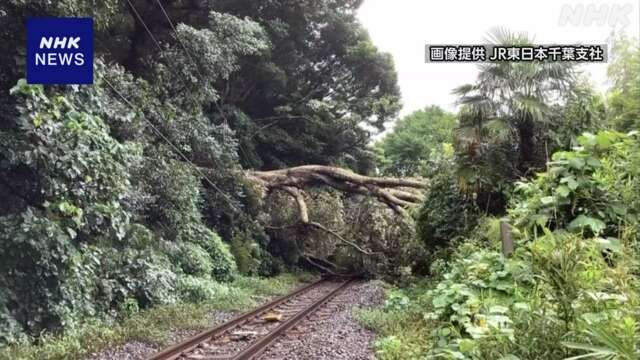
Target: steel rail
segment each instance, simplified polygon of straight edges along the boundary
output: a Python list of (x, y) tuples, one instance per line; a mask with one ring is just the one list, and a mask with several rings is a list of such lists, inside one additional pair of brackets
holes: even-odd
[(207, 340), (223, 333), (242, 324), (248, 320), (271, 308), (275, 307), (298, 295), (314, 288), (327, 280), (320, 279), (316, 281), (300, 287), (292, 292), (279, 297), (272, 301), (264, 304), (257, 308), (247, 313), (242, 314), (216, 327), (209, 329), (203, 331), (179, 343), (169, 347), (147, 358), (147, 360), (172, 360), (177, 358), (182, 355), (191, 351)]
[(341, 291), (350, 284), (352, 280), (346, 280), (332, 291), (292, 317), (284, 322), (268, 334), (260, 338), (249, 346), (238, 353), (228, 357), (229, 360), (250, 360), (262, 354), (268, 347), (272, 343), (285, 333), (287, 331), (299, 323), (314, 312), (319, 308), (324, 305), (336, 296)]

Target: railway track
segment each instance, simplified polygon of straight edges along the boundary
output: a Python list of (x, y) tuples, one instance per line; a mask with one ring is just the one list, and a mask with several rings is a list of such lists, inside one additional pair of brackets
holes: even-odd
[(306, 319), (313, 321), (312, 315), (350, 284), (351, 280), (342, 280), (322, 279), (302, 287), (214, 328), (206, 330), (178, 344), (172, 346), (152, 356), (146, 360), (242, 360), (258, 358), (272, 343)]

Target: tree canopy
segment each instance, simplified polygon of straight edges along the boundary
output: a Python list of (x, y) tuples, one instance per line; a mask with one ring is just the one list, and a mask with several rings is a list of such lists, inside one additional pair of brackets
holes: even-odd
[[(312, 223), (332, 210), (317, 206), (305, 191), (324, 180), (347, 195), (334, 195), (335, 205), (371, 206), (362, 195), (376, 197), (389, 205), (374, 210), (390, 219), (406, 205), (420, 201), (420, 195), (374, 182), (374, 156), (368, 147), (372, 130), (378, 131), (397, 114), (400, 104), (396, 75), (390, 55), (378, 51), (354, 15), (361, 1), (346, 0), (300, 1), (295, 0), (253, 1), (114, 0), (104, 1), (69, 0), (52, 2), (13, 0), (0, 4), (3, 37), (0, 82), (3, 92), (0, 113), (0, 307), (0, 342), (14, 341), (21, 336), (68, 327), (94, 314), (110, 315), (127, 302), (146, 307), (216, 294), (209, 289), (218, 281), (227, 281), (238, 273), (272, 275), (307, 258), (333, 255), (319, 251), (341, 243), (348, 228), (330, 229), (331, 220), (312, 230), (324, 234), (313, 241), (274, 229), (278, 211), (289, 224), (298, 225), (301, 213), (286, 218), (288, 208), (298, 209), (295, 203), (309, 203)], [(31, 16), (90, 16), (94, 18), (95, 80), (92, 86), (28, 86), (24, 80), (24, 19)], [(315, 173), (290, 196), (293, 185), (269, 187), (269, 172), (310, 163), (334, 173)], [(270, 209), (271, 203), (285, 193), (283, 207)], [(310, 230), (303, 226), (290, 231), (309, 234)], [(297, 241), (288, 252), (284, 250), (292, 237)], [(359, 241), (351, 250), (371, 246)]]
[(421, 168), (429, 158), (432, 151), (438, 151), (443, 143), (452, 143), (452, 131), (456, 125), (455, 116), (446, 112), (437, 106), (430, 106), (412, 113), (394, 123), (393, 130), (375, 145), (380, 155), (379, 163), (381, 173), (386, 174), (404, 176), (414, 176), (420, 174)]
[(640, 117), (640, 75), (640, 51), (636, 40), (622, 37), (616, 41), (612, 50), (612, 61), (609, 67), (608, 72), (613, 84), (612, 90), (609, 96), (609, 103), (611, 115), (611, 120), (618, 129), (622, 131), (629, 131), (640, 128), (638, 121)]
[[(376, 48), (355, 15), (362, 0), (103, 0), (11, 0), (0, 3), (0, 89), (4, 92), (0, 99), (0, 344), (18, 344), (99, 322), (108, 325), (137, 309), (221, 300), (230, 292), (226, 284), (242, 276), (269, 276), (300, 268), (343, 274), (364, 274), (399, 282), (431, 275), (424, 288), (389, 299), (379, 317), (393, 325), (413, 320), (408, 337), (391, 337), (377, 344), (390, 354), (469, 359), (579, 358), (604, 340), (625, 339), (613, 352), (637, 355), (639, 299), (637, 284), (640, 164), (638, 133), (639, 49), (630, 39), (616, 39), (609, 72), (613, 87), (606, 97), (597, 92), (577, 65), (564, 62), (492, 62), (480, 64), (476, 81), (453, 89), (460, 105), (455, 114), (433, 105), (398, 119), (400, 96), (392, 57)], [(28, 85), (24, 79), (24, 19), (33, 16), (92, 16), (95, 21), (94, 85)], [(489, 32), (489, 43), (520, 46), (532, 43), (528, 35), (499, 29)], [(501, 233), (511, 232), (518, 249), (508, 257), (499, 251)], [(533, 347), (514, 341), (531, 332)]]

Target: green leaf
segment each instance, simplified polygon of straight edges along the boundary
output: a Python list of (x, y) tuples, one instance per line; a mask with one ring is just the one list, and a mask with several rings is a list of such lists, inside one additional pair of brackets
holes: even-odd
[(531, 308), (528, 303), (522, 302), (518, 302), (513, 304), (513, 308), (517, 310), (526, 311), (530, 311)]
[(594, 168), (598, 168), (602, 165), (601, 164), (600, 160), (594, 157), (589, 157), (587, 160), (587, 164), (592, 167)]
[(537, 214), (532, 216), (532, 219), (537, 225), (544, 226), (548, 223), (549, 219), (549, 217), (545, 215), (541, 214)]
[(432, 301), (433, 306), (437, 308), (441, 308), (446, 306), (449, 302), (447, 298), (444, 296), (436, 296)]
[(581, 158), (577, 158), (577, 157), (569, 160), (569, 165), (574, 168), (579, 170), (585, 167), (585, 160)]
[(584, 215), (580, 215), (572, 221), (570, 223), (568, 226), (569, 230), (580, 230), (588, 226), (594, 234), (598, 234), (606, 228), (606, 224), (601, 220), (596, 218), (590, 217)]
[(562, 344), (566, 347), (578, 350), (589, 351), (589, 353), (584, 354), (564, 359), (567, 360), (575, 360), (589, 358), (611, 358), (613, 359), (616, 354), (613, 350), (604, 347), (600, 347), (586, 344), (582, 344), (571, 342), (563, 342)]
[(462, 339), (458, 341), (459, 350), (463, 353), (469, 353), (474, 350), (476, 346), (476, 342), (474, 340), (468, 339)]
[(560, 183), (565, 184), (567, 185), (569, 189), (574, 190), (578, 187), (578, 183), (575, 178), (574, 176), (565, 176), (567, 177), (563, 177), (560, 181)]
[(493, 314), (503, 314), (507, 313), (509, 309), (507, 307), (498, 305), (494, 305), (489, 308), (489, 312)]
[(568, 197), (571, 191), (570, 191), (569, 187), (562, 185), (556, 189), (556, 193), (561, 197), (565, 198)]
[(605, 150), (609, 148), (615, 140), (615, 136), (613, 133), (609, 132), (601, 132), (596, 135), (596, 140), (597, 144), (600, 149)]
[(551, 196), (545, 196), (547, 197), (543, 197), (539, 200), (541, 200), (542, 204), (547, 205), (553, 203), (555, 199), (555, 197)]
[(597, 238), (595, 239), (599, 246), (601, 250), (607, 250), (611, 251), (615, 253), (620, 253), (622, 252), (621, 243), (619, 239), (611, 237), (606, 237), (608, 238)]

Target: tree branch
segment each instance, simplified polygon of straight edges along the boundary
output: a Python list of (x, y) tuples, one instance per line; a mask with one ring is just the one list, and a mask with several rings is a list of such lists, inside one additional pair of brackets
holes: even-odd
[(369, 256), (375, 254), (375, 253), (370, 252), (362, 248), (355, 243), (348, 240), (347, 240), (339, 234), (333, 230), (329, 229), (322, 225), (316, 222), (308, 222), (306, 225), (322, 230), (332, 235), (339, 240), (344, 243), (352, 247), (361, 253)]
[(302, 254), (302, 256), (307, 262), (325, 272), (335, 276), (339, 276), (341, 275), (327, 267), (322, 265), (311, 259), (312, 258), (311, 256), (306, 254)]
[(282, 227), (278, 227), (264, 226), (267, 228), (277, 230), (281, 230), (297, 226), (301, 224), (304, 226), (310, 227), (321, 230), (329, 234), (363, 254), (369, 256), (375, 254), (362, 248), (357, 244), (346, 239), (335, 231), (330, 229), (319, 223), (309, 220), (308, 210), (304, 196), (302, 191), (296, 188), (290, 187), (282, 187), (281, 189), (291, 195), (295, 199), (298, 209), (300, 223)]
[(296, 201), (298, 208), (300, 220), (302, 223), (307, 224), (309, 223), (309, 219), (308, 210), (304, 197), (303, 193), (299, 189), (292, 187), (285, 186), (281, 188), (291, 195)]
[(397, 213), (404, 216), (409, 216), (404, 207), (420, 203), (424, 199), (419, 192), (426, 188), (428, 184), (423, 180), (419, 179), (384, 177), (372, 177), (360, 175), (350, 171), (336, 167), (317, 165), (305, 165), (285, 169), (266, 171), (248, 171), (244, 173), (248, 180), (264, 187), (269, 191), (281, 189), (286, 191), (296, 198), (300, 209), (300, 194), (296, 194), (294, 189), (300, 189), (306, 186), (319, 185), (326, 185), (345, 192), (375, 197), (380, 201), (386, 204)]

